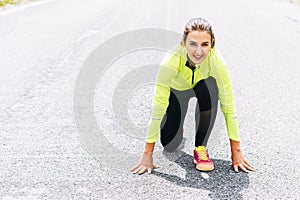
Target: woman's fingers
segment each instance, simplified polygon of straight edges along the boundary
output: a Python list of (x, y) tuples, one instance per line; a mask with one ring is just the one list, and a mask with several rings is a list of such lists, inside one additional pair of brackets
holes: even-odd
[(241, 163), (240, 165), (239, 163), (239, 168), (246, 173), (250, 172), (245, 168), (245, 167), (243, 163)]
[(130, 172), (132, 172), (140, 166), (140, 164), (137, 165), (130, 170)]
[(233, 168), (235, 172), (240, 172), (238, 170), (238, 166), (237, 165), (233, 165)]
[(140, 170), (138, 172), (139, 175), (143, 174), (146, 170), (147, 168), (145, 166), (141, 166)]
[(247, 169), (251, 171), (255, 171), (255, 168), (247, 163), (246, 161), (245, 164), (244, 164)]
[(133, 172), (135, 174), (139, 172), (143, 167), (142, 165), (138, 166)]
[(149, 166), (148, 170), (148, 174), (151, 174), (152, 170), (155, 169), (159, 168), (159, 166), (153, 164), (153, 167), (150, 168)]
[(159, 168), (159, 166), (155, 165), (154, 165), (151, 167), (150, 167), (143, 165), (140, 164), (136, 166), (129, 171), (132, 172), (134, 174), (142, 174), (147, 171), (148, 171), (148, 174), (151, 174), (152, 170), (155, 169)]
[(153, 163), (153, 168), (156, 169), (160, 167), (158, 165), (154, 165)]
[(248, 169), (252, 170), (250, 171), (255, 171), (255, 168), (251, 165), (245, 160), (246, 161), (244, 161)]
[(238, 172), (239, 167), (243, 172), (248, 173), (250, 169), (250, 171), (255, 171), (255, 168), (252, 166), (246, 161), (243, 162), (238, 164), (232, 165), (235, 172)]

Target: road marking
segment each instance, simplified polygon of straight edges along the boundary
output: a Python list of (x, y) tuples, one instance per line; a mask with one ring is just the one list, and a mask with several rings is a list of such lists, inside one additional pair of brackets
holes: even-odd
[(209, 177), (209, 175), (207, 173), (201, 172), (201, 176), (205, 179), (208, 179)]

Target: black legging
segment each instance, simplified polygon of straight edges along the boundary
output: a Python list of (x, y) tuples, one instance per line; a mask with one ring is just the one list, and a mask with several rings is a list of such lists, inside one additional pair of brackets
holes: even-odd
[(218, 98), (218, 91), (215, 79), (211, 77), (207, 78), (207, 79), (199, 81), (196, 86), (192, 89), (181, 91), (175, 90), (171, 88), (169, 100), (169, 104), (164, 117), (161, 124), (161, 142), (164, 147), (166, 151), (173, 151), (179, 146), (182, 141), (183, 137), (183, 125), (187, 110), (189, 101), (191, 97), (197, 97), (197, 104), (195, 112), (196, 131), (195, 142), (195, 146), (206, 146), (209, 137), (214, 124), (217, 112)]

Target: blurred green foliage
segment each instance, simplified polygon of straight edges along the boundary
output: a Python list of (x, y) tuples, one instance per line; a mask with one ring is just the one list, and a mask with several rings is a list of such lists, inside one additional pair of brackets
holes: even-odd
[(20, 2), (22, 0), (0, 0), (0, 7), (8, 4), (15, 4)]
[(289, 0), (289, 2), (300, 5), (300, 0)]

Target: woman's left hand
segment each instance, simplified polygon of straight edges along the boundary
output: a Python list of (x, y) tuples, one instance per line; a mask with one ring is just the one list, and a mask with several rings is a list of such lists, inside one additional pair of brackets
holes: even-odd
[(248, 173), (250, 169), (250, 171), (255, 171), (255, 168), (251, 165), (245, 160), (243, 155), (241, 151), (232, 151), (232, 157), (231, 155), (232, 162), (231, 166), (232, 165), (235, 172), (238, 172), (238, 168), (239, 168), (243, 171), (247, 173)]

